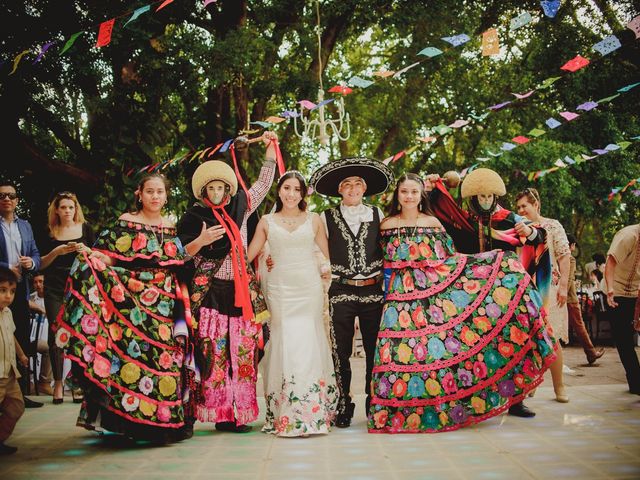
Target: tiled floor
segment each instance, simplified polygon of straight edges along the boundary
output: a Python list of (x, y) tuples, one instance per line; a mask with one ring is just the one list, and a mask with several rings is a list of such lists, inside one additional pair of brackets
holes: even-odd
[[(338, 478), (343, 479), (525, 479), (538, 478), (549, 480), (560, 478), (594, 479), (607, 478), (640, 479), (640, 397), (628, 393), (620, 377), (621, 371), (614, 350), (609, 350), (611, 368), (579, 369), (581, 352), (569, 352), (567, 359), (570, 367), (587, 373), (582, 377), (567, 377), (571, 402), (563, 405), (554, 401), (550, 380), (526, 403), (538, 413), (536, 419), (519, 419), (503, 415), (471, 428), (437, 435), (370, 435), (366, 433), (363, 410), (364, 396), (357, 395), (356, 421), (350, 429), (334, 429), (328, 436), (294, 439), (275, 438), (259, 432), (260, 420), (253, 432), (243, 435), (214, 432), (210, 426), (197, 424), (195, 438), (177, 445), (155, 448), (142, 444), (123, 445), (112, 436), (102, 436), (73, 427), (78, 407), (69, 402), (55, 408), (47, 402), (44, 408), (26, 411), (9, 443), (20, 448), (18, 454), (0, 459), (0, 478), (4, 480), (30, 478), (98, 479), (103, 478), (123, 480), (128, 478), (179, 479), (200, 478), (231, 479), (276, 478), (281, 480)], [(591, 376), (609, 381), (594, 386), (587, 380)], [(362, 368), (361, 361), (356, 361), (356, 368)]]

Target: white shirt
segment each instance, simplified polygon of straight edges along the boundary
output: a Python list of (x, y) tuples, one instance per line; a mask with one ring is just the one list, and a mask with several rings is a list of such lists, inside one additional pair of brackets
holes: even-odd
[(6, 306), (0, 313), (0, 378), (8, 378), (13, 368), (16, 378), (21, 376), (17, 367), (16, 351), (14, 339), (15, 325), (13, 321), (11, 310)]

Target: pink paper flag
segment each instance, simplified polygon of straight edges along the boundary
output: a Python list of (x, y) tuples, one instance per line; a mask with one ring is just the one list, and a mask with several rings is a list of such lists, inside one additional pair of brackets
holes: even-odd
[(495, 28), (490, 28), (482, 34), (482, 55), (487, 56), (496, 55), (500, 53), (500, 49), (498, 33)]
[(636, 37), (636, 38), (640, 38), (640, 15), (635, 17), (625, 26), (633, 31)]
[(204, 0), (203, 6), (205, 7), (211, 3), (214, 3), (218, 1), (216, 0)]
[(115, 22), (115, 18), (104, 22), (100, 24), (99, 28), (98, 37), (96, 45), (96, 48), (100, 48), (106, 46), (111, 42), (111, 38), (113, 27)]
[(157, 12), (164, 8), (171, 3), (173, 3), (174, 0), (166, 0), (154, 11)]
[(514, 96), (519, 99), (524, 99), (528, 97), (533, 94), (535, 90), (532, 90), (523, 94), (513, 93)]
[(459, 119), (457, 120), (448, 126), (452, 128), (460, 128), (468, 124), (469, 122), (470, 121)]
[(589, 60), (579, 55), (565, 63), (560, 69), (567, 71), (574, 72), (588, 65), (590, 62)]
[(579, 115), (575, 113), (567, 111), (559, 113), (559, 115), (566, 119), (564, 120), (570, 121), (578, 117), (579, 117)]
[(401, 157), (405, 155), (405, 151), (403, 150), (397, 153), (393, 156), (392, 161), (395, 162), (401, 158)]
[(383, 162), (385, 165), (389, 165), (393, 159), (394, 157), (392, 156), (390, 156), (386, 158), (383, 161)]
[(513, 138), (512, 141), (519, 144), (525, 144), (529, 142), (530, 140), (530, 139), (524, 136), (517, 136)]
[(274, 123), (272, 124), (277, 124), (283, 121), (285, 121), (285, 118), (274, 116), (270, 116), (265, 119), (266, 122)]
[(310, 101), (305, 99), (298, 102), (303, 108), (306, 108), (310, 110), (316, 107), (317, 105), (314, 103)]

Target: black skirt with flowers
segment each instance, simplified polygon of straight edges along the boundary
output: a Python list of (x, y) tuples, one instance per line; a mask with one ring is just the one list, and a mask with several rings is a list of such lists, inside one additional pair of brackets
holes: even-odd
[(487, 419), (504, 411), (542, 381), (544, 371), (553, 359), (555, 342), (543, 318), (541, 299), (515, 253), (497, 250), (474, 255), (456, 254), (451, 239), (443, 229), (425, 228), (383, 230), (382, 238), (385, 266), (385, 301), (375, 355), (372, 382), (373, 396), (369, 413), (369, 433), (426, 433), (452, 430)]
[(56, 343), (74, 363), (74, 371), (84, 385), (85, 399), (77, 425), (90, 429), (102, 429), (120, 433), (136, 438), (167, 439), (167, 433), (174, 432), (183, 425), (183, 380), (184, 346), (188, 331), (189, 316), (174, 271), (175, 267), (184, 264), (184, 251), (174, 229), (152, 227), (132, 222), (118, 221), (114, 227), (102, 233), (93, 247), (115, 260), (115, 267), (108, 267), (100, 260), (80, 254), (71, 270), (65, 294), (65, 302), (57, 318)]

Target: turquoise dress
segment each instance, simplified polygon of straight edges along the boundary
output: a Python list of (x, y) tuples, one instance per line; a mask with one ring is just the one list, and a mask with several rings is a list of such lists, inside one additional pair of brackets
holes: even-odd
[(372, 382), (373, 396), (369, 413), (368, 426), (370, 433), (428, 433), (453, 430), (485, 420), (503, 412), (511, 405), (518, 402), (542, 381), (544, 372), (555, 357), (555, 341), (543, 317), (542, 300), (515, 253), (498, 250), (472, 255), (459, 254), (455, 251), (451, 237), (441, 228), (405, 227), (382, 231), (385, 274), (385, 301), (375, 355)]

